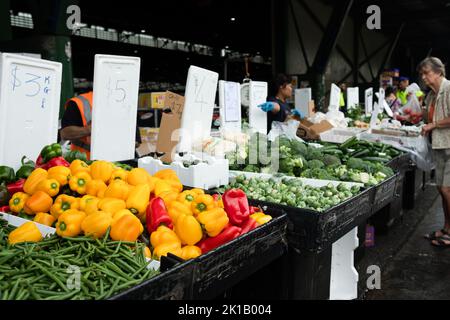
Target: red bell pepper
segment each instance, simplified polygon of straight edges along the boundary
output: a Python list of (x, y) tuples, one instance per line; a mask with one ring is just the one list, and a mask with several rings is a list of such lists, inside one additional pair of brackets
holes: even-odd
[(163, 199), (158, 197), (151, 200), (147, 208), (146, 213), (146, 221), (147, 229), (150, 234), (158, 229), (159, 226), (164, 225), (169, 228), (173, 229), (172, 221), (168, 213)]
[(70, 163), (66, 161), (63, 157), (57, 157), (48, 161), (46, 165), (47, 165), (47, 170), (53, 167), (59, 166), (70, 167)]
[(198, 243), (197, 246), (201, 249), (203, 254), (204, 254), (222, 245), (231, 241), (240, 236), (241, 232), (242, 229), (238, 227), (234, 226), (227, 226), (221, 233), (215, 237), (209, 238), (207, 238)]
[(14, 183), (8, 184), (7, 187), (8, 193), (12, 196), (16, 193), (20, 192), (24, 192), (23, 188), (25, 183), (26, 179), (20, 179)]
[(256, 207), (250, 206), (250, 215), (252, 215), (259, 212), (263, 212), (262, 211), (260, 207)]
[(0, 212), (7, 213), (11, 212), (10, 211), (10, 207), (8, 206), (4, 206), (0, 207)]
[(249, 218), (250, 214), (250, 210), (248, 200), (245, 192), (240, 189), (232, 189), (225, 192), (222, 197), (225, 211), (226, 211), (232, 225), (239, 226)]
[(242, 235), (251, 231), (257, 228), (259, 225), (256, 220), (252, 219), (253, 218), (248, 218), (246, 222), (242, 225), (242, 230), (240, 234)]

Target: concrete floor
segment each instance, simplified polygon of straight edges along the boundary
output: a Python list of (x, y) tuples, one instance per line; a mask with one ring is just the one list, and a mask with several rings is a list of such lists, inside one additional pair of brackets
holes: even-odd
[[(423, 235), (432, 231), (441, 229), (443, 225), (443, 216), (441, 200), (434, 186), (428, 185), (426, 189), (418, 198), (415, 210), (405, 212), (402, 220), (395, 224), (386, 235), (376, 235), (375, 242), (375, 247), (365, 249), (365, 253), (362, 259), (357, 264), (357, 269), (359, 273), (359, 295), (361, 299), (374, 300), (450, 300), (450, 248), (443, 249), (433, 247), (428, 240), (424, 239)], [(381, 270), (381, 289), (368, 291), (366, 283), (368, 276), (366, 267), (377, 264)]]

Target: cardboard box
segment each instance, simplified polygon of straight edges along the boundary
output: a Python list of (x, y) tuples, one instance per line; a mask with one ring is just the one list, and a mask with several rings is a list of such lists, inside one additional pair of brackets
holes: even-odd
[(175, 153), (175, 149), (180, 139), (179, 130), (181, 127), (181, 118), (184, 107), (185, 99), (183, 96), (167, 91), (164, 97), (164, 110), (168, 109), (171, 111), (163, 113), (156, 146), (156, 151), (159, 153), (165, 153), (160, 160), (166, 163), (171, 163), (173, 160), (173, 156)]
[(301, 120), (299, 127), (297, 131), (297, 136), (303, 139), (310, 140), (319, 140), (320, 138), (320, 134), (329, 130), (333, 128), (333, 127), (330, 122), (326, 121), (328, 120), (323, 120), (322, 122), (318, 124), (314, 124), (311, 122), (307, 120)]

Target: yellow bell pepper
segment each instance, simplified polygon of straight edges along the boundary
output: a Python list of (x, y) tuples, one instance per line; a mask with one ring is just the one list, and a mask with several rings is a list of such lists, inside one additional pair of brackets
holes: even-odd
[(150, 259), (152, 258), (152, 254), (150, 249), (149, 247), (145, 247), (144, 250), (144, 255), (145, 257)]
[(107, 188), (107, 186), (103, 181), (99, 180), (92, 180), (88, 182), (86, 188), (86, 194), (100, 198), (104, 198), (104, 194)]
[(167, 256), (168, 252), (176, 256), (181, 257), (182, 252), (181, 245), (178, 243), (165, 243), (155, 247), (153, 253), (153, 257), (155, 260), (159, 260), (163, 256)]
[(127, 200), (130, 189), (128, 184), (125, 181), (121, 180), (114, 180), (114, 181), (110, 183), (106, 190), (105, 189), (104, 197), (109, 198), (115, 198), (123, 200)]
[(110, 179), (114, 170), (114, 167), (112, 163), (105, 161), (96, 161), (91, 164), (91, 175), (94, 180), (101, 180), (105, 183), (107, 183)]
[(37, 213), (33, 221), (50, 227), (53, 225), (56, 220), (56, 218), (49, 214), (40, 212), (41, 213)]
[(37, 188), (40, 182), (48, 178), (48, 172), (45, 170), (41, 168), (36, 168), (26, 180), (23, 188), (25, 193), (32, 195), (37, 191)]
[(183, 192), (178, 196), (177, 201), (184, 203), (186, 205), (191, 206), (192, 201), (194, 201), (197, 196), (197, 193), (196, 193), (191, 190), (188, 190)]
[(87, 187), (88, 183), (92, 180), (91, 176), (86, 172), (79, 172), (71, 177), (69, 183), (70, 188), (71, 190), (76, 192), (81, 195), (85, 195), (87, 191)]
[(89, 166), (84, 161), (77, 159), (70, 164), (70, 167), (71, 175), (75, 175), (80, 172), (85, 172), (89, 174), (90, 174), (91, 170)]
[(178, 179), (176, 172), (172, 169), (164, 169), (159, 171), (155, 174), (154, 175), (155, 178), (163, 179), (163, 180), (172, 178), (174, 177)]
[[(132, 214), (130, 210), (126, 209), (124, 209), (117, 212), (113, 215), (113, 219), (112, 226), (122, 217), (125, 215), (130, 215), (137, 218), (134, 214)], [(140, 223), (140, 232), (141, 234), (144, 230), (144, 228), (141, 222)], [(140, 222), (139, 218), (138, 219)]]
[(8, 242), (11, 244), (16, 244), (26, 242), (38, 242), (42, 240), (42, 235), (35, 223), (30, 221), (31, 222), (27, 222), (14, 230), (9, 234), (8, 238)]
[(128, 174), (127, 180), (128, 184), (135, 186), (137, 186), (143, 184), (148, 184), (150, 174), (145, 169), (141, 168), (133, 168)]
[(54, 179), (59, 182), (60, 187), (68, 184), (71, 176), (71, 169), (63, 166), (55, 166), (57, 167), (53, 167), (48, 170), (48, 179)]
[(177, 220), (180, 215), (193, 215), (193, 214), (191, 207), (181, 202), (176, 201), (172, 202), (168, 208), (168, 213), (172, 221), (175, 225)]
[(263, 225), (263, 224), (267, 223), (272, 220), (272, 217), (261, 212), (257, 212), (249, 217), (256, 221), (259, 225)]
[(94, 238), (99, 238), (103, 237), (106, 233), (112, 222), (112, 218), (111, 214), (100, 211), (95, 212), (97, 213), (93, 213), (84, 219), (81, 225), (82, 230), (86, 236), (91, 236)]
[(155, 187), (154, 191), (153, 191), (156, 197), (159, 197), (162, 193), (167, 192), (173, 192), (173, 190), (170, 184), (163, 180), (157, 180), (155, 184)]
[(150, 242), (153, 248), (155, 248), (163, 244), (170, 243), (177, 243), (180, 247), (181, 249), (181, 241), (175, 232), (169, 228), (165, 226), (160, 226), (159, 228), (150, 235)]
[(170, 185), (173, 191), (179, 194), (180, 193), (183, 191), (183, 186), (181, 182), (180, 182), (177, 177), (176, 181), (175, 179), (170, 179), (164, 180), (166, 182)]
[(21, 192), (16, 192), (9, 201), (9, 206), (11, 211), (15, 213), (23, 213), (24, 211), (24, 207), (26, 202), (30, 196), (28, 194)]
[(214, 199), (211, 195), (201, 194), (200, 193), (191, 204), (191, 208), (195, 216), (202, 212), (210, 210), (216, 207), (216, 205)]
[(40, 191), (44, 192), (50, 196), (50, 197), (54, 197), (59, 194), (60, 188), (60, 186), (59, 182), (55, 179), (45, 179), (40, 182), (37, 187), (36, 191)]
[(86, 195), (79, 199), (79, 210), (85, 212), (87, 216), (88, 215), (89, 215), (97, 211), (98, 211), (98, 204), (101, 200), (97, 198), (96, 197), (88, 195)]
[(85, 213), (81, 211), (71, 209), (66, 211), (60, 215), (56, 224), (56, 232), (59, 236), (64, 237), (75, 237), (81, 234), (82, 230), (81, 225), (83, 221), (86, 217)]
[(137, 215), (143, 223), (145, 221), (146, 211), (149, 201), (150, 197), (150, 186), (147, 184), (142, 184), (136, 186), (130, 193), (126, 202), (126, 208), (130, 210), (133, 214)]
[(30, 209), (31, 213), (35, 214), (39, 212), (49, 212), (51, 208), (53, 203), (53, 199), (46, 193), (42, 191), (38, 191), (26, 200), (25, 206)]
[(125, 182), (127, 182), (128, 173), (129, 172), (123, 169), (119, 168), (114, 170), (109, 181), (109, 184), (117, 180), (121, 180)]
[(139, 219), (130, 212), (130, 214), (126, 214), (122, 215), (119, 219), (112, 223), (110, 235), (113, 240), (118, 241), (128, 241), (133, 242), (137, 240), (137, 239), (143, 231), (142, 224)]
[(161, 193), (159, 196), (164, 202), (166, 206), (166, 207), (170, 206), (173, 202), (177, 200), (179, 193), (172, 191), (168, 191)]
[(177, 222), (175, 226), (175, 231), (181, 241), (183, 245), (194, 245), (200, 241), (203, 237), (203, 232), (202, 228), (200, 224), (194, 216), (188, 215), (181, 215), (177, 218)]
[(126, 203), (124, 200), (112, 198), (105, 198), (100, 200), (98, 204), (98, 208), (102, 211), (110, 213), (112, 215), (121, 210), (126, 209)]
[(198, 214), (197, 218), (208, 235), (210, 237), (215, 237), (221, 233), (227, 225), (229, 223), (229, 219), (226, 212), (220, 208), (215, 208), (208, 211), (204, 211)]
[(194, 259), (198, 257), (202, 254), (202, 250), (199, 247), (195, 246), (185, 246), (182, 248), (181, 257), (184, 260), (189, 260)]
[(79, 207), (79, 200), (76, 198), (71, 196), (65, 195), (61, 195), (56, 198), (56, 199), (53, 205), (50, 210), (50, 213), (57, 219), (58, 219), (60, 215), (69, 210), (77, 210)]
[(161, 179), (155, 178), (149, 175), (148, 178), (147, 184), (149, 185), (151, 193), (152, 192), (154, 192), (156, 184), (156, 182), (160, 180)]
[(192, 189), (189, 191), (196, 193), (198, 195), (200, 195), (205, 194), (204, 190), (196, 188)]

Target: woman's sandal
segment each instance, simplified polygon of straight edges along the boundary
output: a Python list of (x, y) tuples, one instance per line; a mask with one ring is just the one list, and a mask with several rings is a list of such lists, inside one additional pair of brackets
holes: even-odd
[(439, 237), (431, 242), (433, 246), (444, 248), (450, 247), (450, 235), (446, 234), (445, 236)]
[(439, 238), (441, 237), (436, 236), (436, 234), (437, 232), (441, 232), (444, 236), (447, 235), (449, 235), (449, 232), (448, 232), (444, 229), (439, 230), (441, 231), (436, 231), (431, 233), (424, 236), (425, 239), (430, 240), (435, 240)]

